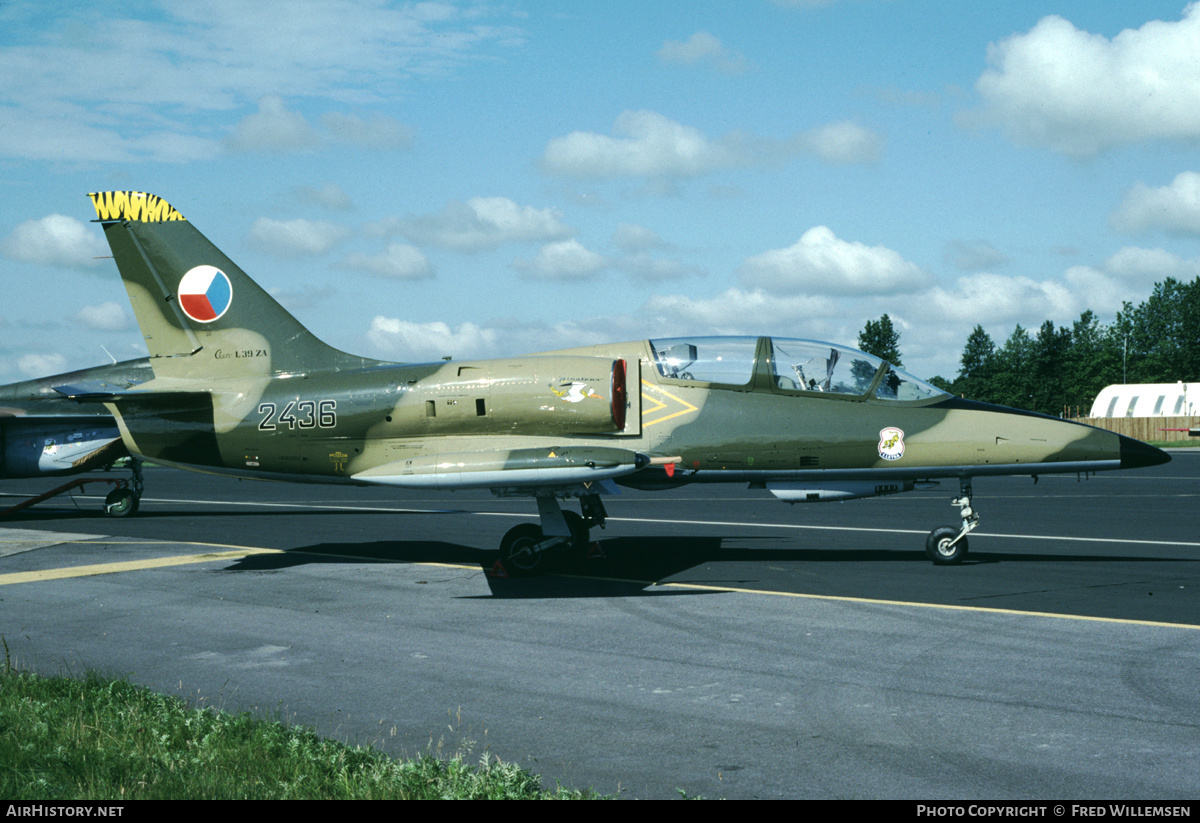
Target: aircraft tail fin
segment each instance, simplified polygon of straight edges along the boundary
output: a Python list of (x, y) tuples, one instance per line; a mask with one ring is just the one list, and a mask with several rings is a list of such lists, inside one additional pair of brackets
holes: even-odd
[(241, 377), (362, 367), (374, 363), (332, 348), (315, 337), (165, 200), (144, 192), (118, 191), (89, 194), (105, 233), (148, 348), (156, 377), (190, 378)]

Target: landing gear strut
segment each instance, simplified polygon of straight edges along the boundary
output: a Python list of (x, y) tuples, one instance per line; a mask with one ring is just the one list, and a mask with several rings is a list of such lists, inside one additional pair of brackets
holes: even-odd
[(607, 515), (599, 495), (594, 493), (579, 494), (582, 515), (571, 511), (563, 511), (556, 496), (537, 496), (540, 524), (523, 523), (509, 530), (500, 543), (500, 559), (507, 572), (516, 575), (532, 575), (545, 570), (550, 557), (582, 557), (590, 543), (590, 529), (595, 526), (603, 527)]
[(952, 505), (959, 506), (962, 519), (962, 527), (946, 526), (936, 528), (930, 532), (926, 542), (926, 554), (933, 563), (939, 565), (952, 565), (961, 563), (968, 553), (968, 541), (966, 535), (977, 527), (980, 518), (971, 506), (972, 490), (970, 478), (960, 478), (960, 496), (952, 501)]
[[(115, 486), (105, 498), (104, 509), (106, 516), (123, 517), (136, 513), (144, 487), (139, 463), (131, 458), (129, 465), (134, 477), (129, 481), (112, 478), (79, 477), (55, 488), (5, 509), (0, 509), (0, 517), (28, 508), (40, 502), (71, 491), (77, 488), (86, 494), (86, 485), (99, 482)], [(113, 465), (109, 464), (103, 469), (110, 472)]]
[(144, 491), (144, 482), (139, 460), (130, 456), (128, 465), (132, 474), (132, 480), (123, 482), (118, 488), (113, 489), (105, 498), (104, 509), (106, 515), (112, 517), (125, 517), (135, 514), (138, 510), (141, 497)]

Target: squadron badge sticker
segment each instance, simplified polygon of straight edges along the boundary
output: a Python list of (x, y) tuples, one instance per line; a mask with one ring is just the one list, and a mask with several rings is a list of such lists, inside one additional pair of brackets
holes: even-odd
[(886, 460), (898, 460), (904, 455), (904, 433), (900, 428), (888, 427), (880, 430), (880, 441), (878, 447), (879, 456)]

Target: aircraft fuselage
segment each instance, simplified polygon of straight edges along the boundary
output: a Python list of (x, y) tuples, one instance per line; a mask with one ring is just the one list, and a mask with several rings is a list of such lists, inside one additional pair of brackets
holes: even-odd
[[(627, 450), (655, 457), (672, 457), (675, 470), (653, 469), (621, 482), (661, 486), (693, 482), (796, 480), (917, 479), (995, 474), (1095, 471), (1122, 466), (1122, 438), (1109, 432), (1039, 415), (971, 403), (931, 391), (911, 401), (877, 396), (889, 369), (874, 362), (860, 394), (781, 388), (770, 372), (771, 337), (754, 341), (755, 356), (741, 385), (664, 375), (656, 366), (655, 341), (642, 341), (503, 360), (378, 366), (291, 376), (208, 381), (189, 392), (186, 380), (173, 382), (169, 401), (164, 400), (157, 380), (143, 385), (150, 396), (142, 403), (133, 392), (111, 405), (134, 452), (148, 459), (244, 476), (329, 482), (380, 482), (379, 467), (447, 455), (481, 455), (480, 462), (496, 463), (495, 453), (561, 447)], [(614, 410), (614, 388), (624, 399), (624, 409)]]

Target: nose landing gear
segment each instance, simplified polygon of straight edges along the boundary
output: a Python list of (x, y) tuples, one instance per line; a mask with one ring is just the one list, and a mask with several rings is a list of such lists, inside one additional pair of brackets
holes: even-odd
[(972, 490), (970, 478), (960, 478), (960, 496), (952, 501), (952, 505), (959, 506), (962, 519), (961, 528), (950, 526), (938, 527), (931, 531), (926, 540), (926, 554), (935, 565), (955, 565), (961, 563), (968, 553), (968, 541), (966, 535), (977, 527), (980, 518), (971, 506)]

